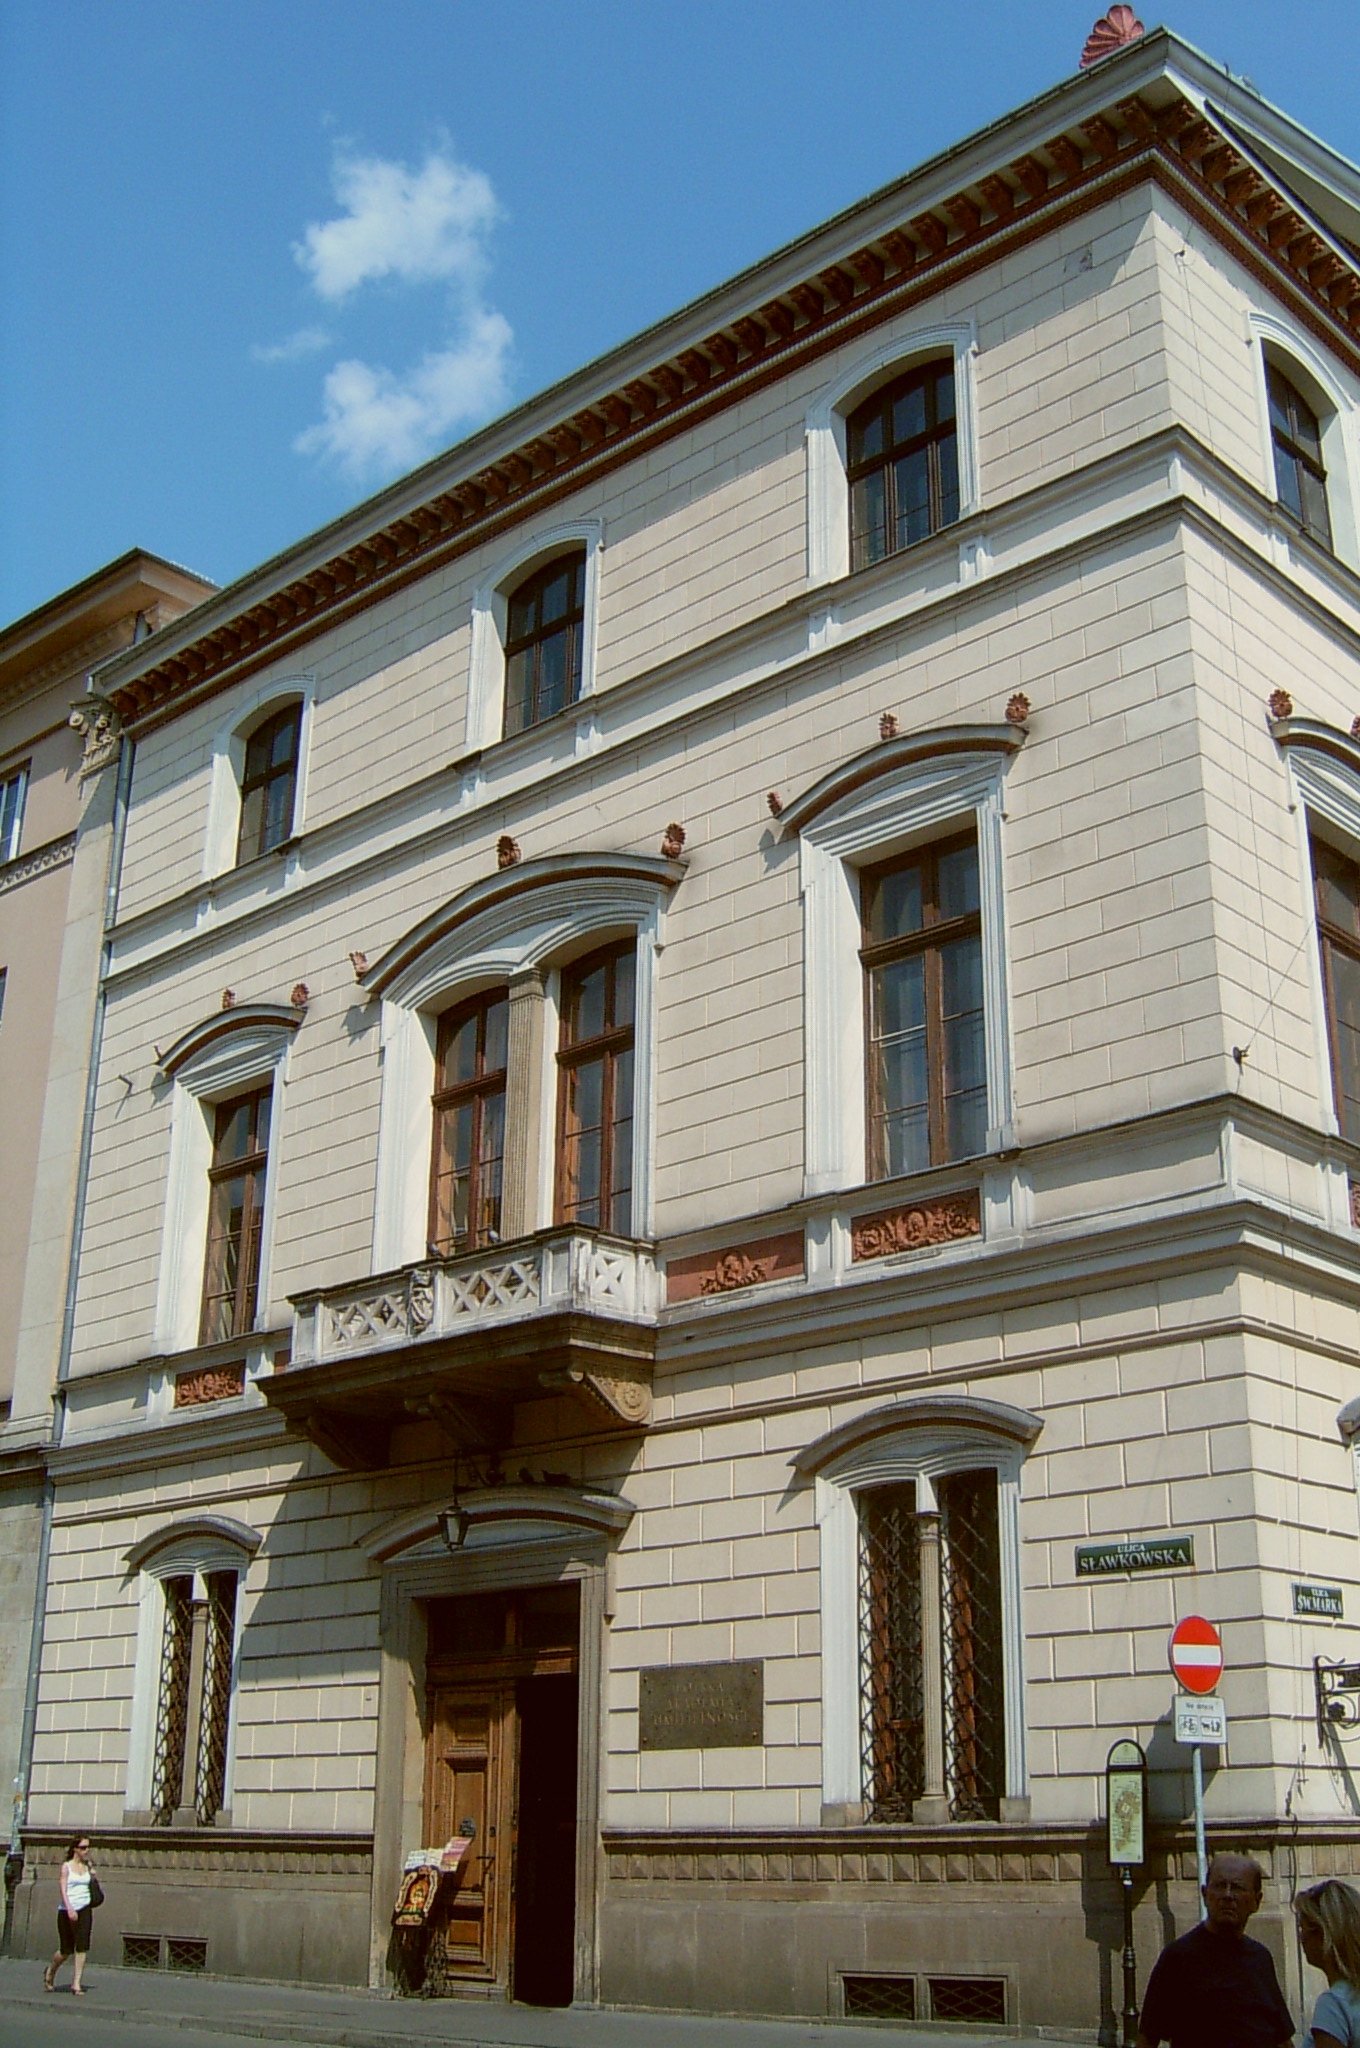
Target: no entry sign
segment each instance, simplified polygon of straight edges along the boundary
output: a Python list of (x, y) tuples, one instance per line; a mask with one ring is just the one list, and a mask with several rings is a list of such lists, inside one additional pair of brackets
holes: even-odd
[(1181, 1620), (1170, 1634), (1169, 1649), (1171, 1668), (1180, 1685), (1187, 1691), (1196, 1694), (1207, 1694), (1213, 1692), (1222, 1674), (1223, 1656), (1221, 1640), (1216, 1628), (1203, 1617), (1191, 1615)]

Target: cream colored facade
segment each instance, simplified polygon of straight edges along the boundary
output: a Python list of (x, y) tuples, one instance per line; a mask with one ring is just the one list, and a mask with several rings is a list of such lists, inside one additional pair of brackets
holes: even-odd
[(0, 847), (0, 1102), (3, 1106), (3, 1165), (0, 1182), (0, 1552), (0, 1775), (8, 1796), (18, 1766), (41, 1526), (42, 1454), (50, 1435), (75, 1193), (81, 1109), (89, 1063), (103, 913), (102, 888), (92, 908), (72, 892), (72, 863), (82, 816), (81, 739), (68, 720), (92, 668), (183, 612), (214, 587), (160, 559), (134, 550), (0, 633), (0, 804), (10, 828)]
[[(115, 1906), (99, 1933), (206, 1941), (207, 1968), (384, 1982), (399, 1871), (430, 1823), (436, 1601), (577, 1584), (574, 1989), (578, 1999), (835, 2015), (874, 1990), (927, 2018), (970, 1984), (1010, 2023), (1095, 2028), (1118, 2002), (1118, 1901), (1100, 1841), (1105, 1753), (1127, 1733), (1147, 1748), (1159, 1833), (1137, 1913), (1142, 1955), (1194, 1911), (1185, 1756), (1171, 1741), (1167, 1629), (1197, 1610), (1222, 1627), (1230, 1742), (1207, 1781), (1212, 1839), (1252, 1847), (1271, 1877), (1264, 1928), (1299, 1993), (1281, 1910), (1296, 1874), (1358, 1867), (1360, 1828), (1344, 1732), (1317, 1733), (1313, 1660), (1357, 1657), (1360, 1521), (1343, 1409), (1360, 1394), (1360, 1156), (1335, 1107), (1307, 834), (1360, 849), (1359, 347), (1348, 319), (1360, 178), (1225, 74), (1158, 34), (1047, 96), (476, 437), (118, 661), (102, 679), (132, 761), (63, 1431), (49, 1459), (56, 1499), (24, 1898), (37, 1952), (60, 1829), (95, 1832)], [(988, 1817), (875, 1819), (863, 1739), (857, 1511), (879, 1485), (914, 1483), (918, 1503), (960, 1469), (996, 1473), (999, 1781)], [(897, 1181), (866, 1178), (858, 871), (966, 826), (977, 834), (986, 1039), (985, 1153)], [(636, 942), (635, 1234), (615, 1242), (554, 1220), (555, 1017), (563, 966), (618, 938)], [(509, 1242), (448, 1261), (425, 1246), (434, 1017), (466, 993), (510, 986)], [(951, 357), (959, 396), (960, 518), (912, 549), (849, 573), (843, 418), (884, 377)], [(239, 1574), (225, 1793), (214, 1827), (150, 1826), (164, 1583)], [(198, 1345), (209, 1107), (265, 1075), (274, 1087), (257, 1323), (243, 1339)], [(498, 592), (567, 544), (588, 554), (583, 696), (569, 711), (499, 739)], [(679, 1748), (643, 1740), (642, 1697), (673, 1667), (759, 1665), (763, 1739)], [(302, 705), (294, 832), (275, 855), (233, 866), (240, 736), (282, 702)], [(1277, 503), (1265, 363), (1309, 392), (1324, 424), (1333, 546), (1307, 540)], [(1078, 1547), (1191, 1537), (1192, 1564), (1088, 1578)], [(1343, 1620), (1298, 1617), (1295, 1584), (1341, 1588)], [(514, 1994), (513, 1943), (477, 1983)]]

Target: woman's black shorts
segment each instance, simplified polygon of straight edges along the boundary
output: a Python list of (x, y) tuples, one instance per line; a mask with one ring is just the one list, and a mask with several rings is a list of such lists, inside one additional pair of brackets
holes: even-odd
[(57, 1915), (58, 1938), (61, 1956), (66, 1957), (74, 1953), (85, 1954), (89, 1952), (93, 1909), (89, 1904), (80, 1909), (74, 1923), (65, 1910), (59, 1907)]

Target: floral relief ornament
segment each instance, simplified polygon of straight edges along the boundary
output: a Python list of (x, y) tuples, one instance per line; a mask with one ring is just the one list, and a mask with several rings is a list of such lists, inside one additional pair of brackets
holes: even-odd
[(107, 700), (92, 694), (72, 706), (67, 724), (80, 735), (82, 741), (81, 778), (96, 773), (117, 758), (121, 742), (121, 723), (115, 707)]
[(244, 1365), (239, 1363), (218, 1367), (207, 1366), (181, 1374), (175, 1378), (173, 1405), (177, 1408), (205, 1405), (240, 1396), (244, 1391)]
[(729, 1252), (719, 1256), (712, 1271), (703, 1278), (701, 1290), (704, 1295), (715, 1295), (737, 1290), (761, 1283), (768, 1279), (772, 1262), (767, 1259), (757, 1259), (741, 1252)]
[(937, 1198), (907, 1208), (855, 1220), (852, 1226), (852, 1259), (856, 1262), (886, 1257), (894, 1253), (948, 1244), (981, 1235), (980, 1199), (975, 1189)]

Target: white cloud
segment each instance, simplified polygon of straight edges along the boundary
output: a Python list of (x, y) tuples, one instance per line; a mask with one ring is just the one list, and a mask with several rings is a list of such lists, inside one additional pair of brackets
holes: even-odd
[(329, 346), (333, 337), (324, 329), (313, 326), (299, 329), (276, 344), (253, 344), (250, 353), (254, 360), (268, 364), (295, 361)]
[(397, 161), (347, 155), (336, 158), (332, 181), (336, 198), (346, 210), (337, 219), (309, 225), (293, 254), (322, 299), (338, 303), (365, 282), (389, 276), (411, 283), (451, 279), (475, 289), (483, 264), (482, 241), (499, 212), (489, 179), (439, 151), (432, 151), (418, 172)]
[(356, 360), (340, 361), (327, 375), (324, 388), (325, 418), (302, 433), (292, 444), (299, 453), (329, 457), (355, 478), (394, 473), (414, 466), (448, 438), (458, 424), (484, 416), (505, 402), (508, 389), (508, 358), (514, 337), (502, 315), (479, 306), (467, 312), (454, 347), (427, 353), (418, 365), (403, 375)]
[[(309, 225), (293, 253), (317, 295), (334, 307), (365, 285), (382, 279), (409, 286), (434, 282), (445, 286), (441, 341), (402, 373), (352, 357), (335, 363), (323, 382), (323, 418), (295, 438), (295, 451), (333, 462), (354, 478), (369, 481), (416, 465), (453, 437), (456, 429), (484, 418), (507, 400), (513, 335), (508, 322), (483, 299), (487, 238), (500, 212), (487, 176), (456, 161), (446, 149), (433, 149), (417, 170), (401, 162), (346, 153), (336, 156), (332, 186), (343, 211), (333, 220)], [(313, 334), (328, 340), (319, 329), (304, 329), (261, 356), (281, 361), (310, 348)]]

